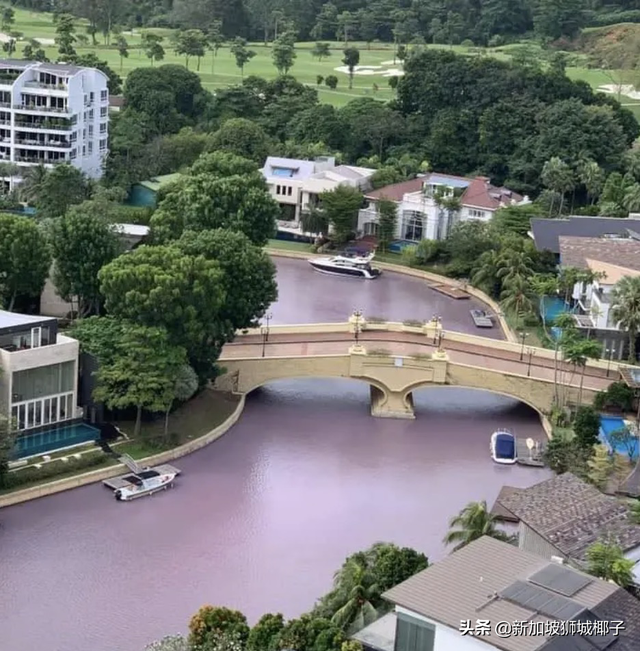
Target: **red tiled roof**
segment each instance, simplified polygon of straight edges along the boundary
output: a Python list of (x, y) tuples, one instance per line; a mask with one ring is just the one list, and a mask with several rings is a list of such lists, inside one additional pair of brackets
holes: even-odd
[(382, 199), (386, 199), (397, 202), (401, 201), (405, 194), (420, 191), (425, 180), (425, 177), (417, 177), (417, 178), (383, 187), (369, 192), (365, 195), (367, 199), (371, 199), (375, 200)]
[(468, 207), (481, 208), (494, 211), (501, 207), (522, 201), (522, 196), (503, 187), (496, 187), (492, 185), (487, 177), (478, 176), (474, 178), (461, 197), (461, 204)]

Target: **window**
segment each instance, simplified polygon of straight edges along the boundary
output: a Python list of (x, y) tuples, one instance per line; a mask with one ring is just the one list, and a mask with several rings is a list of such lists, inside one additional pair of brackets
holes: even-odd
[(93, 125), (89, 125), (88, 128), (88, 133), (89, 137), (93, 136), (93, 134), (94, 130)]
[(402, 223), (401, 234), (403, 239), (410, 241), (419, 241), (423, 239), (423, 221), (422, 214), (414, 211), (404, 211), (402, 218)]
[(56, 394), (73, 391), (75, 380), (74, 374), (75, 366), (74, 362), (70, 361), (62, 363), (39, 367), (13, 373), (12, 388), (12, 402), (23, 402)]
[(364, 235), (377, 236), (379, 231), (379, 227), (378, 223), (374, 222), (365, 222), (364, 227)]
[(426, 622), (417, 619), (403, 613), (397, 613), (397, 617), (395, 643), (394, 651), (433, 651), (435, 639), (435, 626)]
[(41, 346), (42, 335), (42, 331), (40, 327), (36, 327), (31, 329), (31, 348), (37, 348)]
[(93, 142), (91, 141), (89, 141), (87, 147), (88, 145), (88, 153), (90, 156), (93, 152)]
[(77, 156), (77, 149), (72, 149), (70, 155), (70, 159), (75, 159)]
[(474, 209), (469, 209), (469, 217), (472, 219), (484, 219), (486, 215), (485, 211)]
[(83, 157), (86, 156), (86, 146), (83, 145), (82, 152)]
[(105, 151), (107, 148), (107, 140), (105, 139), (103, 139), (99, 141), (99, 145), (100, 151)]
[(108, 113), (108, 107), (104, 106), (106, 107), (101, 107), (100, 112), (100, 117), (105, 118), (103, 117), (107, 117)]
[(100, 133), (103, 134), (107, 132), (107, 123), (101, 123), (100, 126)]
[(89, 100), (92, 104), (94, 100), (94, 92), (90, 92), (89, 95)]
[(88, 113), (88, 118), (90, 121), (94, 119), (94, 112), (92, 108)]
[(287, 188), (287, 194), (288, 196), (292, 196), (292, 189), (294, 189), (290, 186), (288, 187)]
[(108, 90), (101, 90), (101, 101), (107, 101), (108, 99)]

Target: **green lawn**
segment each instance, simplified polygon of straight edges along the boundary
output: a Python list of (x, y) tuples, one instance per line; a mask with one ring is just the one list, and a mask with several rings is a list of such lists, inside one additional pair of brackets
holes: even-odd
[[(380, 73), (395, 67), (392, 63), (379, 69), (372, 69), (373, 75), (355, 75), (352, 89), (348, 89), (348, 74), (334, 70), (341, 65), (343, 43), (331, 43), (332, 55), (321, 62), (311, 57), (312, 43), (298, 43), (297, 48), (297, 58), (291, 72), (299, 81), (315, 87), (317, 76), (335, 74), (339, 80), (337, 90), (331, 90), (323, 85), (318, 87), (320, 100), (338, 106), (343, 105), (355, 97), (368, 96), (383, 100), (392, 99), (393, 92), (388, 85), (388, 78)], [(205, 87), (212, 90), (241, 82), (242, 76), (228, 48), (221, 48), (213, 66), (211, 53), (202, 60), (198, 71), (196, 61), (190, 61), (190, 68), (199, 74)], [(80, 54), (94, 52), (124, 77), (134, 68), (151, 65), (149, 60), (140, 49), (141, 33), (124, 33), (130, 47), (128, 57), (121, 62), (115, 46), (105, 46), (100, 37), (98, 46), (76, 47)], [(16, 20), (14, 30), (23, 34), (14, 56), (19, 57), (27, 39), (32, 38), (54, 39), (55, 29), (51, 14), (29, 11), (14, 7)], [(277, 73), (271, 59), (271, 47), (258, 43), (250, 46), (257, 54), (245, 67), (244, 75), (255, 75), (266, 78), (274, 78)], [(351, 43), (360, 49), (361, 57), (360, 66), (379, 66), (394, 59), (392, 44), (372, 43)], [(448, 50), (461, 54), (490, 56), (505, 60), (509, 59), (516, 45), (491, 49), (433, 45), (428, 47)], [(571, 67), (566, 71), (572, 79), (583, 79), (595, 88), (603, 84), (615, 83), (605, 71), (583, 67)], [(184, 57), (178, 57), (172, 52), (170, 43), (171, 29), (153, 29), (148, 30), (164, 36), (165, 58), (162, 63), (185, 64)], [(640, 117), (640, 103), (623, 97), (621, 101)], [(52, 61), (58, 57), (55, 45), (43, 46)], [(86, 21), (77, 20), (77, 34), (86, 33)], [(527, 43), (532, 49), (539, 46)]]

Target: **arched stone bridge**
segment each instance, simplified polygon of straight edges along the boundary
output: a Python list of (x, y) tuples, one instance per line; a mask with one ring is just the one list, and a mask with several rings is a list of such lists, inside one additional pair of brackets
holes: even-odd
[[(490, 391), (520, 400), (543, 414), (549, 413), (558, 396), (565, 405), (579, 402), (581, 369), (561, 360), (556, 361), (554, 351), (449, 331), (443, 332), (439, 323), (431, 322), (424, 325), (409, 325), (397, 323), (367, 323), (362, 317), (352, 317), (349, 323), (278, 326), (248, 331), (224, 347), (219, 364), (225, 371), (216, 381), (216, 388), (245, 394), (273, 380), (297, 378), (350, 378), (365, 381), (371, 386), (371, 412), (375, 417), (414, 418), (412, 390), (431, 385), (450, 385)], [(597, 361), (588, 361), (585, 368), (581, 404), (590, 404), (597, 393), (619, 377), (618, 363)]]

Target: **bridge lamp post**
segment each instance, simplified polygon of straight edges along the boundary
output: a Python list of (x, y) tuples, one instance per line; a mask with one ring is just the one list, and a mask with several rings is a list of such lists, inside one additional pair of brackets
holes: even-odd
[(605, 349), (605, 354), (607, 357), (607, 367), (606, 376), (609, 377), (610, 375), (610, 370), (614, 349), (612, 346), (611, 348)]
[(359, 339), (361, 324), (361, 319), (363, 315), (363, 311), (358, 309), (353, 311), (354, 323), (354, 333), (355, 343), (357, 347), (359, 344)]
[(438, 351), (442, 351), (442, 340), (444, 339), (445, 333), (440, 328), (438, 335)]
[(528, 335), (526, 332), (522, 331), (520, 334), (521, 342), (521, 347), (519, 360), (522, 361), (524, 357), (525, 340)]
[(433, 344), (439, 346), (441, 338), (438, 333), (441, 332), (442, 320), (440, 316), (434, 315), (433, 319), (434, 327), (434, 331)]
[(266, 351), (266, 343), (268, 342), (269, 330), (269, 323), (272, 318), (272, 314), (269, 313), (264, 316), (267, 325), (263, 325), (261, 329), (262, 335), (262, 357), (265, 357)]
[(527, 373), (527, 377), (531, 377), (531, 373), (532, 357), (534, 352), (532, 348), (528, 348), (528, 362)]

